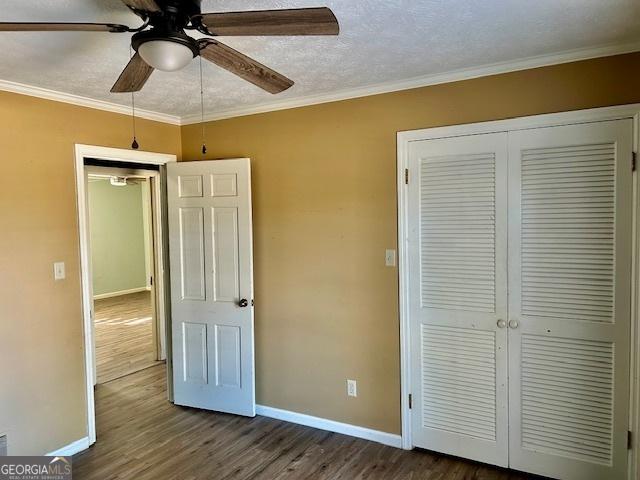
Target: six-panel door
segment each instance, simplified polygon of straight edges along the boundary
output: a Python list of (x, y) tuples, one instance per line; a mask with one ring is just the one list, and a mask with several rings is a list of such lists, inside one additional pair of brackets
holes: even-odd
[(178, 404), (251, 416), (255, 416), (254, 356), (251, 215), (250, 166), (248, 159), (233, 160), (181, 162), (168, 165), (168, 212), (170, 240), (171, 294), (174, 401)]

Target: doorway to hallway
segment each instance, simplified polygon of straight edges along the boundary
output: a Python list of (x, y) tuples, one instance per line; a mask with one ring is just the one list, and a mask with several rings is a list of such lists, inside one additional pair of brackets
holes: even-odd
[(135, 176), (126, 170), (114, 168), (91, 167), (87, 183), (92, 273), (93, 301), (93, 324), (95, 348), (95, 384), (102, 384), (163, 362), (164, 358), (158, 334), (153, 279), (154, 250), (150, 179), (139, 173)]

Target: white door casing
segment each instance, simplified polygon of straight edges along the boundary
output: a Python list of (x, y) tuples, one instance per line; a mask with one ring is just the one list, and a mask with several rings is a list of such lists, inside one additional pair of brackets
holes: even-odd
[[(88, 145), (75, 144), (75, 170), (78, 226), (80, 252), (80, 271), (82, 290), (82, 299), (84, 350), (87, 435), (90, 445), (96, 442), (95, 408), (94, 397), (94, 353), (92, 333), (93, 320), (92, 313), (93, 303), (89, 238), (85, 159), (97, 159), (140, 164), (162, 165), (177, 160), (175, 155)], [(161, 201), (154, 206), (154, 217), (158, 220), (155, 230), (159, 240), (164, 238), (165, 230), (161, 220)], [(164, 272), (163, 242), (159, 241), (155, 246), (156, 264), (160, 272)], [(164, 276), (160, 275), (156, 284), (156, 288), (160, 293), (164, 292)], [(159, 182), (155, 184), (154, 194), (156, 198), (163, 199)]]
[(250, 159), (183, 162), (168, 165), (168, 208), (171, 278), (174, 400), (177, 404), (249, 416), (255, 416), (255, 389), (251, 201)]
[(510, 464), (512, 468), (563, 479), (624, 479), (627, 473), (627, 438), (628, 422), (632, 215), (632, 119), (509, 132), (509, 313), (510, 327), (509, 332)]
[(412, 395), (412, 445), (500, 466), (508, 466), (507, 395), (507, 285), (507, 209), (507, 133), (498, 133), (452, 138), (410, 142), (408, 155), (409, 169), (412, 173), (407, 194), (407, 228), (409, 328)]

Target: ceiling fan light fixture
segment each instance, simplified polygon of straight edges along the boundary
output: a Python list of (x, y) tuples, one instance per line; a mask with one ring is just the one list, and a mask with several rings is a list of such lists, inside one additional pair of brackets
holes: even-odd
[(183, 43), (170, 40), (158, 39), (143, 42), (138, 48), (138, 52), (142, 58), (147, 64), (156, 69), (169, 72), (177, 71), (187, 66), (194, 57), (193, 50)]
[[(179, 70), (188, 65), (192, 59), (199, 56), (272, 94), (280, 93), (294, 85), (293, 81), (249, 57), (213, 39), (195, 39), (184, 32), (196, 31), (208, 37), (227, 36), (289, 36), (312, 35), (338, 35), (340, 30), (338, 22), (331, 9), (324, 7), (201, 13), (201, 0), (121, 0), (127, 7), (143, 20), (143, 24), (136, 28), (110, 23), (51, 22), (0, 22), (0, 32), (45, 32), (49, 31), (133, 33), (130, 46), (137, 52), (129, 57), (129, 61), (111, 89), (111, 93), (133, 93), (141, 90), (155, 69), (171, 72)], [(136, 148), (137, 144), (134, 140), (131, 148)]]
[(111, 177), (110, 178), (110, 184), (113, 186), (121, 187), (122, 186), (127, 186), (127, 177), (121, 177), (113, 176)]

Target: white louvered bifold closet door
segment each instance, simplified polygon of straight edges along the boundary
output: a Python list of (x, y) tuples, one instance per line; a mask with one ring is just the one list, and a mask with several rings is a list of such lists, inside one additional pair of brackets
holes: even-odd
[(614, 121), (509, 132), (509, 455), (511, 468), (562, 479), (597, 480), (626, 478), (628, 417), (632, 192), (632, 120)]
[(507, 310), (506, 286), (507, 194), (507, 133), (502, 133), (412, 142), (409, 147), (408, 226), (409, 284), (412, 404), (412, 441), (415, 446), (503, 466), (508, 465), (506, 336), (507, 330), (504, 326)]

